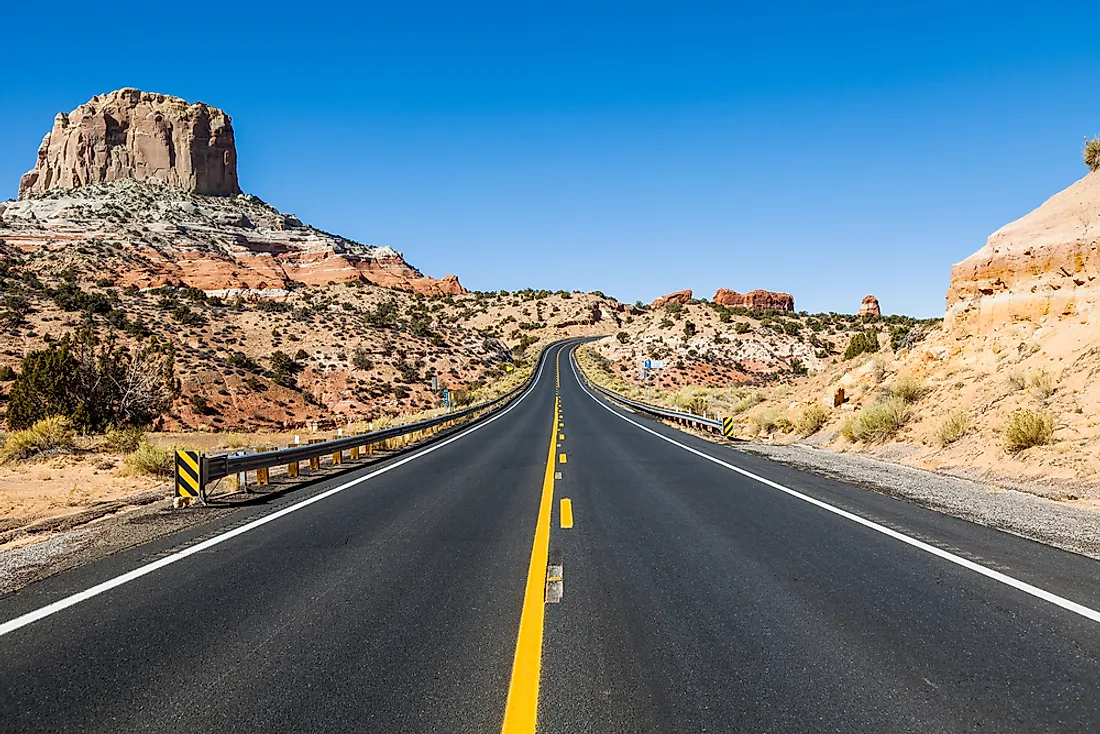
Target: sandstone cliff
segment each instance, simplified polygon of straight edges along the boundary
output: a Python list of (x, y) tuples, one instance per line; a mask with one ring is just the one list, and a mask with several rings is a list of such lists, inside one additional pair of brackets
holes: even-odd
[(1100, 251), (1100, 171), (1094, 171), (1048, 200), (1032, 212), (995, 232), (984, 247), (952, 268), (951, 284), (947, 294), (946, 328), (957, 334), (981, 333), (1002, 324), (1025, 321), (1041, 324), (1064, 318), (1093, 324), (1100, 314), (1096, 308), (1100, 300)]
[(361, 244), (311, 227), (253, 197), (238, 192), (235, 142), (229, 115), (206, 105), (131, 88), (94, 97), (68, 114), (59, 114), (39, 149), (37, 165), (20, 180), (20, 201), (0, 205), (0, 233), (8, 246), (24, 253), (53, 252), (58, 262), (76, 253), (85, 259), (98, 256), (96, 267), (120, 285), (146, 288), (170, 285), (194, 287), (214, 295), (285, 296), (294, 282), (312, 285), (358, 281), (428, 295), (456, 295), (466, 292), (454, 274), (438, 280), (425, 276), (393, 249)]
[(653, 309), (660, 308), (669, 303), (689, 304), (692, 299), (693, 294), (692, 290), (682, 290), (657, 298), (650, 304)]
[(718, 304), (730, 307), (742, 307), (752, 310), (775, 311), (781, 311), (794, 312), (794, 298), (791, 294), (773, 292), (764, 290), (754, 290), (744, 294), (723, 288), (718, 290), (712, 300)]
[(201, 103), (190, 104), (179, 98), (126, 88), (103, 95), (99, 95), (67, 114), (59, 113), (39, 149), (35, 167), (21, 178), (19, 196), (23, 198), (55, 189), (73, 189), (92, 184), (127, 179), (160, 181), (198, 194), (226, 195), (239, 193), (234, 136), (230, 118), (222, 111)]

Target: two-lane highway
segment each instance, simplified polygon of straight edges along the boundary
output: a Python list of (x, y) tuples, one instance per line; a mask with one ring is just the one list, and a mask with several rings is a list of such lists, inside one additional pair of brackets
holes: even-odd
[[(1100, 563), (741, 453), (674, 430), (594, 396), (579, 380), (567, 349), (552, 349), (531, 392), (491, 421), (379, 468), (356, 470), (277, 506), (189, 538), (166, 539), (52, 578), (0, 600), (0, 728), (4, 731), (368, 731), (523, 732), (539, 732), (1099, 731), (1100, 720)], [(72, 595), (167, 558), (173, 561), (74, 604)], [(61, 599), (68, 606), (26, 624), (9, 624)], [(573, 527), (563, 527), (562, 499), (569, 499)]]

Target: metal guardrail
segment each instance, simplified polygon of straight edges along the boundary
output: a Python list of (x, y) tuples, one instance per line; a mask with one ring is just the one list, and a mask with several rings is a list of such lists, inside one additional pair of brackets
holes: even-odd
[[(332, 456), (335, 463), (342, 463), (343, 452), (350, 451), (355, 455), (359, 449), (390, 439), (426, 431), (492, 411), (510, 402), (531, 387), (550, 349), (559, 342), (555, 342), (546, 346), (540, 354), (534, 371), (524, 383), (505, 394), (492, 400), (451, 413), (425, 420), (361, 434), (324, 441), (293, 446), (288, 448), (241, 455), (202, 455), (195, 452), (177, 452), (176, 495), (181, 498), (206, 500), (205, 485), (216, 480), (246, 472), (257, 472), (262, 479), (258, 483), (267, 484), (267, 471), (271, 468), (285, 465), (294, 469), (290, 476), (297, 476), (297, 466), (300, 462), (315, 461), (325, 456)], [(192, 459), (197, 464), (198, 472), (187, 471)]]
[(571, 358), (588, 387), (628, 407), (653, 415), (687, 425), (693, 425), (731, 438), (733, 431), (733, 421), (731, 417), (717, 418), (711, 418), (652, 405), (627, 398), (613, 391), (599, 385), (589, 378), (576, 360), (575, 355), (571, 354)]

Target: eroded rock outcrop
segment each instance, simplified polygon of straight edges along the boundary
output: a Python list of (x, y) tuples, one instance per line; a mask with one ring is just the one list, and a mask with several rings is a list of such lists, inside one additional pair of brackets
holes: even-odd
[(693, 294), (692, 290), (681, 290), (658, 298), (651, 303), (651, 308), (660, 308), (671, 302), (687, 305), (692, 299)]
[(128, 179), (159, 181), (191, 192), (210, 195), (229, 195), (239, 193), (234, 135), (229, 116), (220, 110), (201, 103), (192, 104), (175, 97), (127, 88), (99, 95), (67, 114), (59, 113), (39, 149), (35, 167), (21, 178), (19, 189), (20, 199), (57, 189), (74, 189), (93, 184)]
[(880, 305), (877, 298), (873, 295), (867, 295), (862, 299), (861, 306), (858, 313), (859, 316), (880, 317), (881, 315)]
[(744, 294), (723, 288), (718, 290), (712, 300), (715, 303), (729, 307), (743, 307), (751, 310), (780, 311), (794, 312), (794, 297), (790, 294), (774, 292), (757, 289)]
[(1035, 210), (995, 232), (981, 249), (953, 267), (944, 326), (957, 333), (982, 333), (1005, 323), (1028, 321), (1041, 324), (1050, 319), (1071, 318), (1090, 323), (1100, 316), (1100, 249), (1100, 171), (1095, 171), (1049, 199)]

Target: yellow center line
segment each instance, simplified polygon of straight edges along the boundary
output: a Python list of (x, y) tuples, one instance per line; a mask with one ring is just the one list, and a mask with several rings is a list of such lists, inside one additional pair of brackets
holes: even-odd
[(563, 498), (560, 502), (560, 526), (564, 529), (569, 529), (573, 527), (573, 516), (571, 500), (568, 498)]
[[(503, 734), (534, 734), (536, 725), (540, 677), (549, 543), (555, 473), (556, 430), (551, 430), (546, 468), (527, 579), (510, 684), (502, 730)], [(560, 398), (555, 397), (553, 426), (557, 426)], [(560, 348), (555, 363), (556, 377), (560, 379)]]

